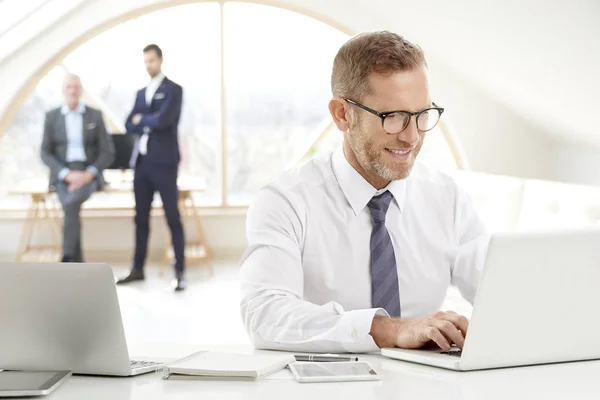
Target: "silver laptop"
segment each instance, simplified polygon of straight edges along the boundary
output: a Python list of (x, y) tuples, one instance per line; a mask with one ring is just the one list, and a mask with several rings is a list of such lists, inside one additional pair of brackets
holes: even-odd
[(15, 370), (70, 370), (75, 374), (129, 376), (154, 371), (162, 366), (160, 362), (130, 360), (117, 295), (113, 272), (109, 266), (104, 264), (52, 263), (24, 263), (0, 263), (0, 369)]
[(450, 369), (463, 371), (517, 366), (600, 359), (600, 320), (596, 317), (600, 303), (600, 230), (590, 229), (555, 232), (499, 233), (492, 236), (474, 305), (472, 316), (462, 352), (455, 348), (449, 352), (439, 350), (410, 350), (385, 348), (380, 352), (387, 357)]

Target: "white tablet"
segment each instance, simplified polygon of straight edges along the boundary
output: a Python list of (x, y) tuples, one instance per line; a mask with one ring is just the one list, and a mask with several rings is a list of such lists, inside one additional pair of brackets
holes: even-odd
[(67, 379), (71, 375), (71, 371), (0, 371), (0, 398), (7, 397), (43, 396), (50, 393)]
[(369, 381), (380, 380), (380, 377), (367, 362), (296, 362), (288, 365), (295, 378), (300, 382), (328, 382), (351, 381)]

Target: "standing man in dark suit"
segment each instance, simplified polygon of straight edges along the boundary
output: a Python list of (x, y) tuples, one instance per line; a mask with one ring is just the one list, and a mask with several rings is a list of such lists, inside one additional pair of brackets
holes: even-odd
[(146, 258), (149, 233), (149, 219), (154, 192), (158, 191), (161, 197), (167, 221), (171, 234), (175, 257), (175, 280), (173, 286), (176, 291), (185, 289), (184, 270), (184, 234), (178, 207), (178, 189), (177, 185), (178, 169), (180, 158), (178, 140), (178, 126), (182, 105), (182, 87), (167, 78), (161, 70), (163, 58), (161, 49), (155, 43), (145, 47), (143, 51), (145, 66), (151, 79), (147, 87), (138, 91), (133, 109), (127, 118), (126, 125), (127, 132), (140, 135), (133, 150), (131, 165), (135, 170), (134, 181), (134, 190), (136, 205), (136, 246), (132, 269), (128, 275), (118, 280), (118, 285), (144, 279), (144, 266)]
[(79, 213), (82, 205), (92, 194), (104, 185), (102, 171), (113, 162), (115, 155), (113, 143), (105, 128), (101, 112), (84, 104), (80, 100), (82, 92), (81, 80), (77, 75), (69, 74), (64, 79), (63, 92), (65, 99), (65, 104), (48, 112), (45, 118), (44, 131), (41, 149), (41, 158), (50, 169), (50, 187), (56, 191), (64, 211), (63, 246), (63, 262), (84, 262), (81, 245), (81, 225)]

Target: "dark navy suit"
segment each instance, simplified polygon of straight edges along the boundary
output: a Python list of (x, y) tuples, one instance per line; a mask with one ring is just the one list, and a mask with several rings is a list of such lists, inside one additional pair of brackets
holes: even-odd
[[(178, 193), (177, 180), (180, 157), (178, 141), (178, 124), (180, 117), (182, 105), (182, 87), (165, 77), (153, 96), (151, 103), (147, 105), (145, 96), (146, 88), (138, 91), (134, 107), (126, 121), (126, 132), (141, 135), (148, 132), (147, 152), (144, 156), (139, 153), (139, 136), (134, 147), (130, 166), (135, 169), (134, 180), (134, 190), (136, 205), (136, 247), (132, 268), (142, 270), (146, 260), (149, 231), (149, 219), (154, 192), (158, 191), (161, 197), (167, 221), (171, 234), (175, 258), (175, 269), (177, 276), (182, 276), (184, 269), (184, 233), (178, 207)], [(141, 122), (137, 125), (132, 124), (132, 119), (135, 114), (142, 114)]]

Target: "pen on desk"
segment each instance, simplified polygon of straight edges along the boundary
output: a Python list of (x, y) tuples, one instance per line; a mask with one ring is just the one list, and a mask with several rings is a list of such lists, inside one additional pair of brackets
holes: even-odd
[(352, 356), (327, 355), (295, 355), (296, 361), (317, 362), (345, 362), (358, 361), (358, 357)]

